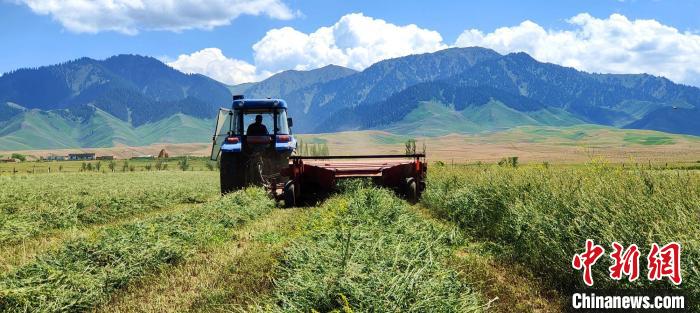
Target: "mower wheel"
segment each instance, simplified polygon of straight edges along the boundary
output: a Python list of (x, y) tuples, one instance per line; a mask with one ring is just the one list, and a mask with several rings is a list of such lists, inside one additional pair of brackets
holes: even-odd
[(411, 204), (414, 204), (418, 202), (419, 197), (417, 184), (414, 178), (408, 178), (406, 181), (405, 191), (407, 199)]
[(284, 203), (286, 208), (291, 208), (296, 206), (296, 200), (295, 187), (293, 181), (288, 181), (285, 185), (283, 192), (284, 198)]

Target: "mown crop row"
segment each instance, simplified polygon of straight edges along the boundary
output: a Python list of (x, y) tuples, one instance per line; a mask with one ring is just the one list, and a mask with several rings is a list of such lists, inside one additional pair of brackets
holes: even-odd
[(0, 177), (0, 244), (14, 243), (51, 230), (106, 223), (118, 218), (162, 208), (181, 203), (199, 203), (218, 195), (218, 189), (212, 174), (207, 172), (191, 173), (158, 172), (149, 173), (100, 174), (96, 173), (39, 175), (4, 177)]
[(364, 312), (461, 312), (478, 310), (483, 300), (458, 278), (458, 273), (446, 265), (446, 261), (463, 240), (458, 231), (423, 219), (388, 190), (362, 187), (352, 188), (341, 196), (334, 197), (321, 206), (306, 227), (306, 235), (297, 240), (287, 248), (276, 276), (273, 304), (263, 310), (298, 312), (326, 312), (337, 310)]
[[(612, 288), (672, 288), (668, 280), (652, 282), (646, 279), (646, 257), (652, 243), (664, 244), (674, 242), (682, 244), (681, 263), (683, 282), (680, 288), (689, 292), (693, 298), (700, 299), (700, 174), (690, 171), (650, 171), (609, 167), (603, 164), (591, 164), (583, 168), (530, 166), (518, 168), (490, 166), (433, 167), (422, 201), (435, 215), (454, 222), (467, 232), (478, 238), (496, 243), (501, 249), (504, 257), (524, 264), (535, 273), (563, 291), (583, 286), (580, 272), (571, 267), (573, 255), (584, 251), (586, 239), (590, 239), (606, 248), (606, 253), (593, 268), (594, 286)], [(641, 251), (640, 266), (641, 278), (632, 283), (612, 280), (607, 270), (611, 263), (612, 242), (618, 242), (626, 247), (632, 244), (638, 245)]]
[(5, 312), (29, 311), (34, 312), (70, 312), (83, 311), (107, 300), (112, 293), (135, 279), (169, 264), (177, 263), (201, 248), (230, 241), (232, 232), (242, 225), (270, 212), (274, 208), (274, 204), (261, 189), (249, 189), (222, 198), (192, 210), (155, 216), (119, 226), (107, 227), (95, 235), (70, 241), (58, 249), (37, 257), (34, 261), (0, 277), (0, 311)]

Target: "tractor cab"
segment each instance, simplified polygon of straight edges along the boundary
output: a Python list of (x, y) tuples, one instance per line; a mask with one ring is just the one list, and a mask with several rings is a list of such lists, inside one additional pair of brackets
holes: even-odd
[(287, 105), (285, 101), (280, 99), (244, 99), (240, 96), (234, 96), (232, 109), (220, 108), (218, 115), (211, 156), (211, 160), (216, 160), (224, 153), (241, 153), (247, 149), (256, 149), (270, 147), (281, 152), (292, 152), (296, 147), (296, 141), (291, 133), (292, 119), (287, 116)]
[(241, 96), (234, 96), (231, 109), (220, 108), (218, 114), (211, 155), (211, 160), (220, 160), (222, 192), (226, 193), (253, 184), (266, 184), (275, 179), (283, 168), (288, 166), (288, 158), (296, 148), (297, 143), (291, 132), (292, 119), (287, 116), (287, 105), (285, 101), (280, 99), (245, 99)]

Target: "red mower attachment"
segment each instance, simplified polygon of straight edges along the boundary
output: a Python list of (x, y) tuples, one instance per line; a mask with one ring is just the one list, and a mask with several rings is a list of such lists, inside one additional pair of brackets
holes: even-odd
[(425, 178), (427, 167), (425, 160), (425, 154), (412, 154), (410, 155), (369, 155), (347, 156), (321, 156), (317, 157), (301, 156), (290, 156), (289, 168), (282, 171), (282, 176), (286, 176), (289, 180), (280, 188), (275, 188), (274, 193), (278, 199), (283, 199), (286, 207), (293, 207), (300, 203), (302, 195), (323, 193), (332, 190), (339, 179), (371, 177), (378, 186), (391, 188), (404, 195), (412, 203), (416, 203), (425, 187)]

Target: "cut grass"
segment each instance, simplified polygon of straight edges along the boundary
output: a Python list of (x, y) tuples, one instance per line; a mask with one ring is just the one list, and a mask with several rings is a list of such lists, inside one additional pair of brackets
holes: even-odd
[(160, 216), (124, 225), (106, 228), (93, 236), (70, 241), (57, 250), (38, 257), (32, 262), (0, 278), (0, 312), (29, 311), (39, 312), (83, 311), (107, 300), (110, 294), (125, 286), (130, 282), (167, 265), (180, 262), (202, 248), (229, 240), (233, 230), (271, 211), (274, 204), (261, 189), (249, 189), (224, 197), (220, 200), (190, 211)]
[(183, 263), (151, 275), (128, 287), (122, 292), (115, 294), (109, 302), (99, 308), (95, 312), (220, 312), (243, 311), (250, 305), (260, 302), (272, 290), (274, 272), (284, 247), (294, 238), (302, 234), (300, 227), (311, 214), (307, 208), (286, 210), (275, 209), (271, 214), (253, 222), (234, 232), (230, 240), (200, 251)]
[[(478, 293), (482, 294), (484, 298), (488, 300), (488, 311), (500, 313), (541, 312), (559, 312), (564, 311), (565, 299), (556, 290), (548, 289), (542, 281), (534, 276), (530, 270), (514, 262), (505, 262), (497, 257), (499, 253), (492, 251), (492, 244), (466, 237), (465, 244), (457, 249), (447, 264), (458, 272), (461, 280), (470, 283)], [(450, 223), (436, 218), (427, 210), (419, 205), (413, 208), (421, 217), (437, 221), (446, 224)]]
[(561, 312), (565, 310), (566, 300), (555, 290), (547, 289), (546, 285), (526, 268), (516, 263), (499, 260), (484, 244), (478, 243), (469, 243), (457, 251), (448, 265), (458, 271), (462, 280), (470, 282), (479, 293), (489, 300), (489, 312), (513, 313), (528, 312)]
[(37, 255), (59, 247), (62, 243), (84, 237), (92, 236), (104, 228), (127, 224), (142, 219), (146, 219), (158, 215), (171, 214), (188, 209), (197, 208), (203, 204), (180, 204), (173, 207), (140, 213), (128, 217), (115, 220), (105, 224), (100, 224), (92, 225), (82, 228), (73, 228), (50, 231), (41, 236), (24, 240), (16, 244), (0, 246), (0, 273), (5, 273), (32, 261)]
[(207, 172), (194, 173), (160, 172), (142, 173), (105, 174), (95, 173), (50, 174), (9, 177), (0, 177), (0, 240), (0, 244), (14, 244), (45, 233), (52, 230), (84, 227), (89, 225), (109, 223), (114, 220), (182, 203), (202, 203), (218, 194), (218, 188), (213, 178), (216, 174)]
[(462, 239), (458, 232), (421, 218), (409, 209), (406, 203), (396, 198), (390, 191), (372, 188), (357, 188), (329, 200), (318, 209), (317, 218), (310, 218), (308, 234), (295, 241), (287, 250), (277, 274), (274, 297), (269, 304), (257, 306), (260, 311), (314, 311), (325, 312), (339, 310), (394, 312), (452, 312), (477, 311), (482, 309), (482, 299), (464, 282), (459, 280), (457, 272), (447, 267), (446, 263)]

